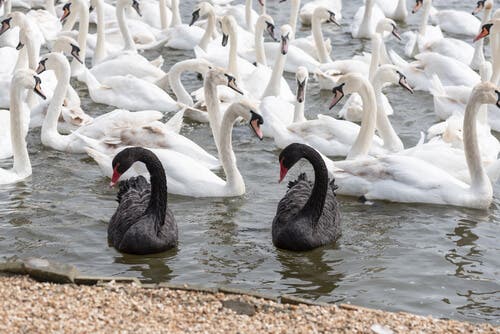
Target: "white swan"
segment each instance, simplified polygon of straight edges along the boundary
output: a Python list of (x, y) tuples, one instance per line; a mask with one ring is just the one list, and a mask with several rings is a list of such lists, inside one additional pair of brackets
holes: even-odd
[(203, 51), (207, 52), (208, 45), (213, 38), (214, 34), (217, 34), (216, 27), (216, 15), (214, 7), (208, 2), (205, 1), (198, 4), (194, 9), (192, 13), (192, 19), (190, 25), (191, 26), (200, 18), (206, 16), (207, 18), (207, 23), (205, 31), (198, 44), (198, 45)]
[[(480, 21), (473, 15), (469, 12), (454, 10), (435, 10), (431, 15), (431, 19), (433, 23), (441, 27), (442, 31), (453, 34), (470, 36), (471, 37), (475, 36), (480, 27)], [(433, 1), (431, 0), (417, 0), (416, 8), (417, 6), (422, 5), (422, 1)]]
[(40, 86), (41, 81), (32, 70), (18, 70), (13, 78), (11, 88), (11, 96), (10, 116), (9, 118), (12, 150), (14, 155), (13, 169), (0, 169), (0, 184), (6, 184), (18, 182), (28, 177), (32, 174), (32, 170), (26, 143), (27, 125), (30, 113), (23, 110), (22, 99), (25, 90), (33, 90), (42, 97), (44, 96)]
[(365, 5), (359, 8), (355, 15), (351, 24), (351, 34), (353, 38), (370, 38), (375, 32), (377, 23), (382, 19), (386, 17), (380, 8), (375, 2), (375, 0), (366, 0)]
[(318, 7), (323, 7), (336, 14), (336, 17), (339, 21), (342, 17), (341, 13), (342, 11), (342, 0), (314, 0), (305, 4), (300, 10), (299, 14), (300, 20), (303, 25), (308, 26), (312, 24), (315, 9)]
[(336, 183), (339, 187), (337, 193), (345, 195), (356, 196), (371, 200), (383, 200), (407, 203), (424, 203), (448, 205), (481, 209), (487, 209), (492, 201), (493, 190), (490, 181), (482, 164), (480, 156), (480, 151), (476, 136), (476, 116), (479, 106), (484, 103), (495, 104), (500, 107), (500, 94), (492, 83), (481, 83), (475, 87), (468, 103), (464, 120), (464, 140), (465, 154), (471, 180), (470, 185), (452, 176), (446, 171), (419, 159), (402, 155), (392, 155), (348, 161), (336, 162), (335, 167), (339, 169), (334, 172)]
[(195, 46), (199, 44), (206, 30), (194, 25), (183, 24), (180, 17), (179, 6), (179, 0), (172, 0), (172, 22), (171, 27), (167, 29), (166, 36), (167, 41), (165, 46), (173, 49), (188, 50), (192, 50)]
[[(232, 104), (225, 114), (221, 123), (222, 135), (220, 139), (220, 149), (219, 157), (223, 167), (226, 177), (225, 181), (206, 168), (201, 165), (195, 160), (171, 150), (165, 150), (151, 149), (158, 157), (162, 162), (167, 174), (167, 184), (169, 193), (195, 197), (227, 197), (240, 196), (245, 193), (245, 186), (244, 181), (236, 165), (236, 159), (232, 147), (232, 133), (233, 125), (239, 117), (243, 118), (250, 126), (258, 137), (262, 138), (259, 126), (263, 121), (261, 116), (254, 112), (255, 108), (250, 102), (242, 101)], [(92, 148), (87, 150), (89, 155), (93, 157), (99, 165), (103, 174), (109, 177), (112, 175), (111, 164), (112, 157), (101, 153)]]
[[(485, 61), (484, 50), (484, 40), (482, 39), (475, 43), (474, 52), (473, 57), (470, 63), (471, 68), (475, 70), (479, 70), (482, 65)], [(473, 13), (477, 14), (484, 8), (484, 14), (481, 23), (481, 27), (490, 19), (493, 6), (493, 0), (487, 0), (485, 1), (478, 1), (477, 6)], [(478, 33), (481, 33), (481, 28), (478, 31)]]
[[(234, 17), (241, 27), (248, 31), (253, 33), (256, 22), (260, 14), (252, 9), (253, 4), (253, 0), (245, 0), (245, 4), (241, 4), (230, 6), (222, 7), (218, 9), (217, 15), (222, 17), (223, 16), (227, 16), (229, 15)], [(258, 4), (260, 7), (259, 13), (264, 14), (265, 12), (265, 0), (258, 0)]]

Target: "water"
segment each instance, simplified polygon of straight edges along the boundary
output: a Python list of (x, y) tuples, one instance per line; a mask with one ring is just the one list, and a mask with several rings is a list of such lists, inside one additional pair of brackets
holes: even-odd
[[(152, 256), (133, 256), (120, 254), (106, 244), (107, 222), (116, 208), (115, 189), (109, 189), (96, 164), (85, 155), (73, 155), (47, 149), (40, 144), (40, 129), (30, 132), (28, 140), (29, 150), (33, 165), (33, 176), (25, 182), (0, 188), (0, 256), (36, 256), (75, 265), (85, 274), (130, 276), (151, 281), (187, 282), (210, 285), (221, 284), (258, 291), (288, 293), (324, 302), (343, 302), (389, 310), (413, 312), (418, 314), (500, 324), (500, 248), (497, 237), (499, 228), (499, 202), (496, 198), (488, 211), (480, 211), (438, 206), (382, 203), (366, 206), (351, 198), (340, 198), (343, 214), (343, 235), (336, 244), (305, 253), (293, 253), (274, 249), (271, 239), (271, 224), (278, 202), (286, 191), (285, 184), (278, 184), (278, 151), (270, 140), (258, 141), (247, 126), (234, 129), (234, 147), (239, 167), (248, 187), (246, 195), (238, 198), (198, 199), (170, 196), (169, 203), (179, 225), (179, 249)], [(397, 87), (387, 92), (396, 113), (391, 119), (407, 147), (417, 142), (421, 132), (436, 121), (430, 96), (420, 92), (410, 95)], [(370, 44), (365, 41), (351, 40), (347, 22), (362, 1), (344, 1), (343, 25), (341, 29), (330, 26), (325, 27), (327, 37), (332, 37), (335, 58), (344, 59), (362, 51)], [(306, 113), (308, 117), (327, 112), (328, 92), (320, 94), (314, 82), (308, 90)], [(215, 148), (206, 125), (188, 124), (182, 132), (215, 154)], [(86, 110), (94, 115), (113, 109), (90, 102), (84, 86), (77, 84)], [(288, 11), (286, 5), (269, 0), (270, 10), (278, 25), (286, 22)], [(163, 50), (166, 70), (175, 62), (193, 56), (190, 52)], [(183, 20), (187, 21), (194, 0), (182, 1)], [(299, 163), (290, 173), (289, 179), (310, 168), (306, 163)], [(194, 75), (188, 75), (184, 82), (191, 88), (201, 86)], [(453, 7), (470, 11), (475, 4), (453, 1)], [(414, 29), (419, 17), (410, 17), (409, 27), (403, 26), (401, 30)], [(389, 46), (401, 52), (403, 45), (390, 39)], [(451, 1), (436, 2), (437, 8), (446, 8)], [(10, 166), (11, 161), (0, 162), (1, 167)], [(293, 76), (288, 75), (289, 82), (294, 88)], [(497, 198), (500, 188), (496, 185), (495, 193)]]

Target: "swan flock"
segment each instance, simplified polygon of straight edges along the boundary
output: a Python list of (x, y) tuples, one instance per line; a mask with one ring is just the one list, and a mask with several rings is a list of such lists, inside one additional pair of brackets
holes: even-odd
[[(41, 126), (41, 143), (49, 149), (90, 156), (105, 177), (111, 178), (111, 185), (118, 184), (118, 206), (108, 225), (108, 243), (123, 253), (148, 254), (175, 248), (178, 243), (178, 225), (167, 203), (167, 194), (195, 197), (232, 197), (246, 194), (245, 182), (233, 148), (233, 137), (243, 133), (232, 129), (246, 125), (245, 134), (256, 138), (255, 146), (275, 150), (280, 182), (301, 158), (312, 164), (314, 178), (303, 173), (295, 180), (289, 181), (286, 193), (279, 203), (271, 226), (273, 243), (278, 248), (303, 251), (333, 243), (341, 236), (341, 213), (338, 195), (351, 196), (366, 203), (377, 201), (446, 205), (486, 210), (493, 202), (493, 186), (500, 175), (500, 143), (492, 133), (500, 130), (500, 11), (493, 8), (493, 0), (470, 1), (470, 12), (434, 7), (430, 0), (366, 0), (352, 18), (342, 14), (342, 0), (275, 0), (281, 11), (289, 12), (288, 21), (278, 24), (266, 10), (267, 1), (199, 1), (183, 23), (178, 0), (72, 0), (59, 4), (52, 0), (20, 10), (9, 0), (0, 1), (0, 107), (0, 159), (12, 159), (11, 169), (0, 169), (0, 186), (26, 181), (38, 171), (31, 167), (28, 132)], [(418, 128), (425, 136), (414, 146), (405, 145), (390, 120), (397, 112), (386, 93), (393, 91), (405, 99), (418, 91), (432, 99), (437, 122), (428, 129)], [(353, 51), (352, 58), (339, 59), (333, 40), (344, 33), (357, 45), (367, 40), (370, 52)], [(185, 121), (210, 129), (214, 146), (197, 143), (181, 132)], [(309, 114), (308, 97), (322, 90), (332, 101), (320, 107), (320, 113)], [(198, 73), (199, 89), (191, 90), (181, 81), (184, 72)], [(111, 111), (90, 110), (82, 101), (82, 84), (92, 102), (109, 107)], [(398, 26), (412, 16), (419, 20), (418, 30), (401, 32)], [(184, 59), (167, 68), (164, 63), (169, 54), (182, 52)], [(401, 46), (400, 50), (387, 49), (388, 39)], [(312, 34), (299, 32), (299, 23)]]

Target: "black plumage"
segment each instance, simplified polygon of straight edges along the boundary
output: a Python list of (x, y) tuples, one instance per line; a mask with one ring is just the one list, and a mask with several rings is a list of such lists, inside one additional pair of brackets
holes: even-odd
[(283, 178), (291, 167), (302, 158), (307, 159), (313, 166), (315, 174), (315, 183), (310, 182), (305, 173), (300, 174), (297, 180), (289, 182), (287, 192), (278, 205), (277, 211), (272, 226), (272, 236), (274, 245), (279, 248), (297, 251), (310, 250), (336, 241), (341, 233), (341, 214), (335, 193), (336, 187), (333, 180), (328, 183), (328, 174), (325, 163), (319, 154), (309, 146), (301, 144), (291, 144), (282, 151), (279, 158), (281, 171), (281, 178)]
[(174, 217), (167, 205), (167, 194), (166, 175), (161, 163), (153, 152), (142, 148), (135, 147), (126, 149), (117, 154), (113, 161), (113, 168), (114, 172), (112, 182), (116, 182), (120, 176), (127, 171), (134, 162), (139, 161), (144, 162), (151, 176), (151, 185), (143, 176), (135, 177), (119, 182), (119, 191), (117, 197), (119, 205), (111, 219), (108, 228), (108, 242), (114, 247), (121, 252), (132, 254), (149, 254), (161, 252), (177, 246), (178, 234), (177, 225)]

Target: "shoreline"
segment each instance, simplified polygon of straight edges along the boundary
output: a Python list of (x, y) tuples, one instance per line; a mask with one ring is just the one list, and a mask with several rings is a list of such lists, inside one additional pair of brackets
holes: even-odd
[(195, 286), (164, 283), (156, 284), (145, 284), (134, 278), (106, 277), (82, 277), (73, 266), (56, 264), (40, 259), (27, 259), (0, 263), (0, 326), (0, 333), (45, 333), (49, 332), (94, 333), (118, 332), (123, 333), (336, 333), (374, 333), (378, 334), (405, 333), (500, 333), (500, 328), (488, 323), (472, 323), (453, 320), (436, 319), (403, 312), (390, 312), (346, 304), (337, 305), (314, 302), (288, 295), (275, 296), (228, 288), (206, 288)]

